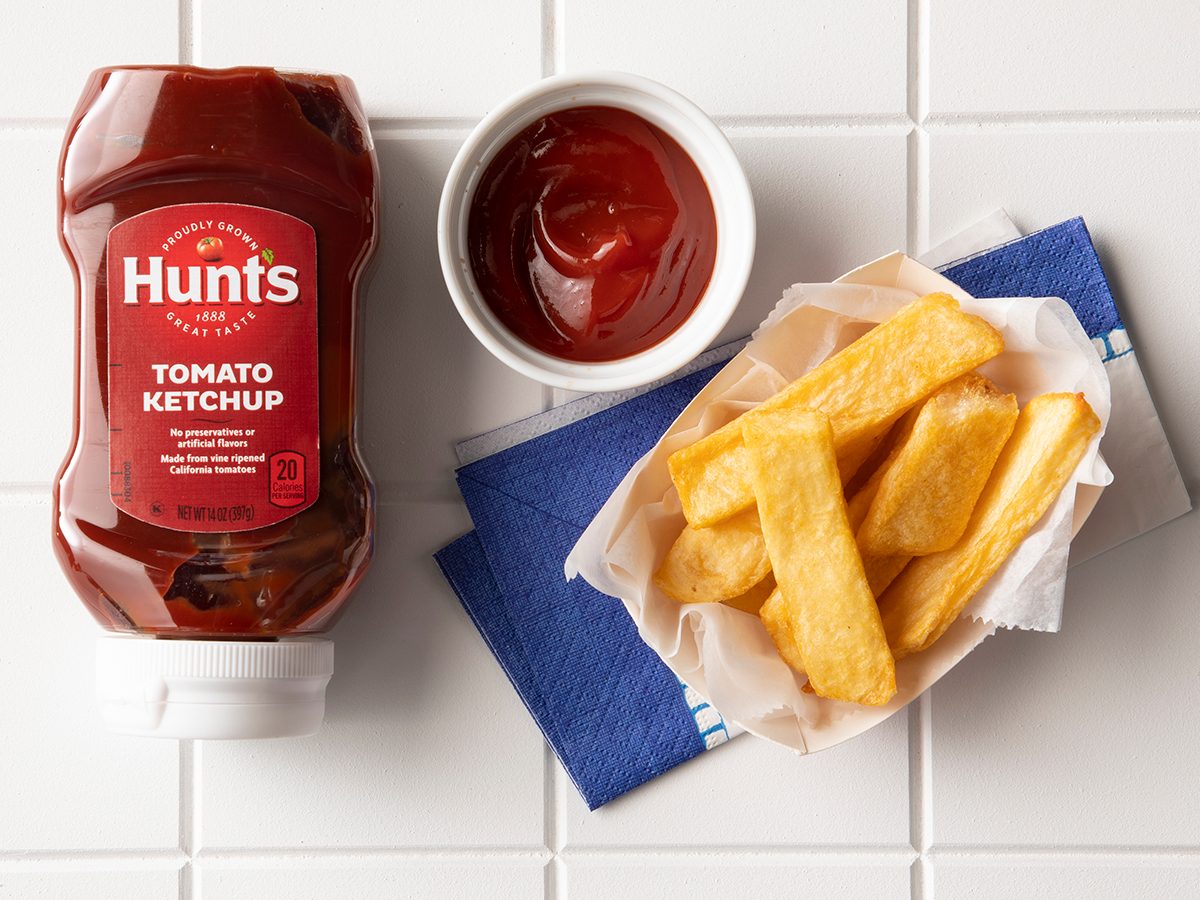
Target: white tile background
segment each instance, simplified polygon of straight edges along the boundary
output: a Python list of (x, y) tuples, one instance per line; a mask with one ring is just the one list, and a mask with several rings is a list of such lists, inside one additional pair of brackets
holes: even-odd
[[(1093, 229), (1191, 492), (1200, 490), (1200, 320), (1190, 283), (1200, 185), (1200, 95), (1194, 40), (1200, 17), (1193, 2), (885, 0), (735, 2), (530, 0), (332, 4), (292, 0), (14, 4), (0, 30), (0, 233), (8, 314), (0, 334), (0, 560), (5, 571), (0, 649), (0, 897), (216, 900), (367, 897), (567, 898), (735, 896), (861, 898), (1200, 897), (1200, 731), (1196, 722), (1200, 517), (1193, 513), (1074, 571), (1061, 635), (1001, 634), (910, 709), (856, 742), (806, 760), (743, 738), (594, 813), (587, 813), (428, 556), (468, 525), (450, 479), (453, 441), (543, 408), (555, 395), (509, 372), (476, 347), (448, 305), (436, 263), (433, 230), (437, 193), (453, 152), (475, 119), (511, 90), (547, 73), (603, 67), (637, 70), (689, 92), (725, 126), (750, 175), (759, 207), (759, 255), (748, 294), (729, 335), (748, 332), (791, 280), (822, 280), (897, 246), (918, 252), (1001, 204), (1029, 229), (1082, 213)], [(102, 731), (88, 691), (94, 625), (68, 591), (50, 555), (47, 488), (70, 431), (72, 285), (55, 243), (54, 172), (62, 126), (90, 67), (130, 61), (338, 68), (355, 77), (373, 120), (384, 184), (382, 258), (367, 299), (364, 441), (383, 498), (378, 561), (338, 631), (339, 665), (322, 734), (286, 743), (179, 744), (112, 737)]]

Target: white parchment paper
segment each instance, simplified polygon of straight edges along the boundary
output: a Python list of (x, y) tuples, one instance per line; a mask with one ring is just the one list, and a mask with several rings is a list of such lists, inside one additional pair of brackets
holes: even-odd
[(761, 402), (918, 296), (935, 291), (950, 293), (970, 312), (984, 317), (1003, 332), (1007, 350), (980, 370), (1022, 402), (1048, 391), (1083, 392), (1105, 426), (1110, 412), (1109, 384), (1102, 363), (1068, 305), (1057, 298), (974, 300), (954, 284), (898, 252), (856, 270), (830, 284), (800, 284), (790, 288), (751, 340), (687, 407), (654, 448), (634, 466), (589, 526), (565, 562), (568, 579), (580, 574), (597, 589), (622, 600), (643, 638), (678, 676), (705, 697), (732, 723), (803, 753), (831, 746), (872, 727), (924, 691), (998, 626), (1057, 631), (1061, 616), (1069, 542), (1112, 477), (1098, 451), (1098, 435), (1060, 498), (946, 634), (931, 648), (897, 664), (898, 695), (886, 707), (868, 708), (823, 699), (801, 692), (802, 681), (782, 662), (758, 618), (720, 604), (681, 605), (660, 593), (651, 578), (685, 521), (665, 464), (668, 456)]

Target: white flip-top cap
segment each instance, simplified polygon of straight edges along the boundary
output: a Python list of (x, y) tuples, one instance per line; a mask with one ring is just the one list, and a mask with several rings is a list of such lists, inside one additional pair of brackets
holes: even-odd
[(218, 739), (276, 738), (312, 734), (320, 728), (324, 713), (326, 688), (333, 672), (333, 642), (322, 638), (283, 639), (275, 641), (219, 641), (104, 635), (97, 644), (97, 692), (103, 719), (110, 730), (120, 733), (173, 738)]

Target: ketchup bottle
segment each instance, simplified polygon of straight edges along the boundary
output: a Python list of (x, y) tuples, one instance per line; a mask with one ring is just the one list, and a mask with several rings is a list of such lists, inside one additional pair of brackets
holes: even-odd
[(369, 132), (354, 86), (346, 77), (246, 68), (219, 70), (171, 66), (102, 68), (91, 75), (67, 131), (59, 168), (62, 243), (77, 284), (77, 368), (74, 435), (54, 489), (55, 552), (73, 588), (107, 631), (97, 652), (98, 694), (108, 727), (127, 733), (200, 738), (271, 737), (312, 733), (320, 727), (334, 646), (324, 637), (368, 565), (373, 545), (374, 493), (359, 456), (355, 433), (357, 308), (362, 272), (374, 252), (377, 232), (377, 169)]

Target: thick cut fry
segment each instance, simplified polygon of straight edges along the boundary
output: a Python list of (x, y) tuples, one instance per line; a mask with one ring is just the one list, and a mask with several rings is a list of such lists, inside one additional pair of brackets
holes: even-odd
[(873, 595), (878, 599), (890, 585), (900, 574), (913, 557), (907, 556), (875, 556), (869, 555), (862, 555), (864, 571)]
[(845, 495), (848, 499), (854, 497), (872, 478), (877, 476), (884, 463), (892, 458), (897, 446), (907, 436), (916, 413), (921, 408), (919, 404), (910, 409), (887, 431), (872, 454), (857, 470), (853, 478), (845, 481)]
[(867, 579), (874, 595), (877, 599), (909, 562), (911, 555), (877, 555), (864, 548), (861, 536), (860, 529), (886, 473), (895, 460), (908, 437), (921, 407), (914, 407), (894, 427), (890, 436), (891, 448), (888, 454), (848, 503), (847, 511), (850, 528), (856, 535), (856, 540)]
[(850, 497), (847, 507), (848, 516), (851, 529), (856, 535), (864, 522), (884, 476), (906, 441), (921, 407), (917, 406), (910, 410), (896, 424), (889, 435), (890, 447), (887, 454), (861, 486)]
[(909, 435), (886, 466), (866, 516), (856, 536), (864, 554), (878, 557), (924, 555), (949, 549), (962, 536), (976, 502), (1001, 451), (1012, 432), (1019, 412), (1015, 395), (1002, 393), (989, 379), (970, 372), (940, 389), (921, 406)]
[[(710, 528), (696, 529), (686, 526), (654, 578), (657, 585), (670, 597), (680, 603), (719, 602), (756, 613), (776, 584), (770, 574), (770, 564), (758, 517), (757, 506)], [(863, 566), (873, 594), (878, 597), (909, 561), (910, 556), (878, 556), (863, 552), (860, 544)], [(849, 505), (851, 531), (865, 514), (866, 504), (858, 503), (863, 513), (856, 518), (854, 507), (866, 488)], [(765, 565), (767, 571), (765, 579), (759, 576)]]
[(699, 441), (672, 454), (668, 461), (671, 477), (679, 493), (687, 520), (696, 527), (710, 526), (751, 506), (754, 499), (741, 432), (744, 424), (775, 411), (806, 408), (822, 410), (831, 419), (843, 481), (869, 456), (878, 438), (901, 414), (935, 389), (1003, 351), (1001, 334), (983, 319), (962, 312), (957, 302), (947, 294), (931, 294), (914, 302), (757, 407)]
[(698, 529), (686, 526), (671, 548), (654, 578), (655, 583), (669, 596), (681, 603), (708, 602), (722, 602), (742, 595), (764, 579), (772, 569), (762, 537), (756, 509), (751, 509), (710, 528)]
[(805, 673), (805, 666), (799, 646), (790, 623), (789, 608), (780, 590), (776, 587), (759, 611), (760, 618), (784, 662), (797, 673)]
[(1032, 399), (1020, 413), (1014, 431), (996, 464), (960, 541), (949, 550), (915, 559), (879, 600), (887, 637), (897, 659), (927, 648), (945, 632), (980, 588), (987, 582), (1056, 499), (1101, 425), (1082, 394), (1046, 394)]
[(743, 423), (751, 481), (756, 498), (762, 530), (785, 609), (777, 615), (790, 632), (815, 692), (827, 698), (871, 705), (885, 704), (896, 691), (894, 663), (849, 525), (835, 453), (833, 431), (827, 415), (809, 410), (789, 410), (755, 417)]
[[(708, 528), (685, 527), (655, 577), (655, 581), (666, 594), (679, 602), (723, 602), (743, 608), (746, 603), (756, 603), (760, 606), (773, 587), (762, 590), (764, 569), (771, 570), (756, 507)], [(892, 430), (888, 437), (893, 448), (860, 491), (852, 498), (847, 507), (851, 530), (857, 534), (887, 468), (898, 454), (912, 427), (920, 408), (913, 408)], [(910, 557), (878, 556), (865, 552), (859, 539), (864, 568), (873, 593), (877, 598), (902, 569)], [(741, 596), (749, 590), (754, 596), (743, 602)]]
[(771, 594), (776, 590), (776, 583), (773, 574), (769, 574), (764, 579), (739, 596), (722, 601), (726, 605), (757, 616)]

